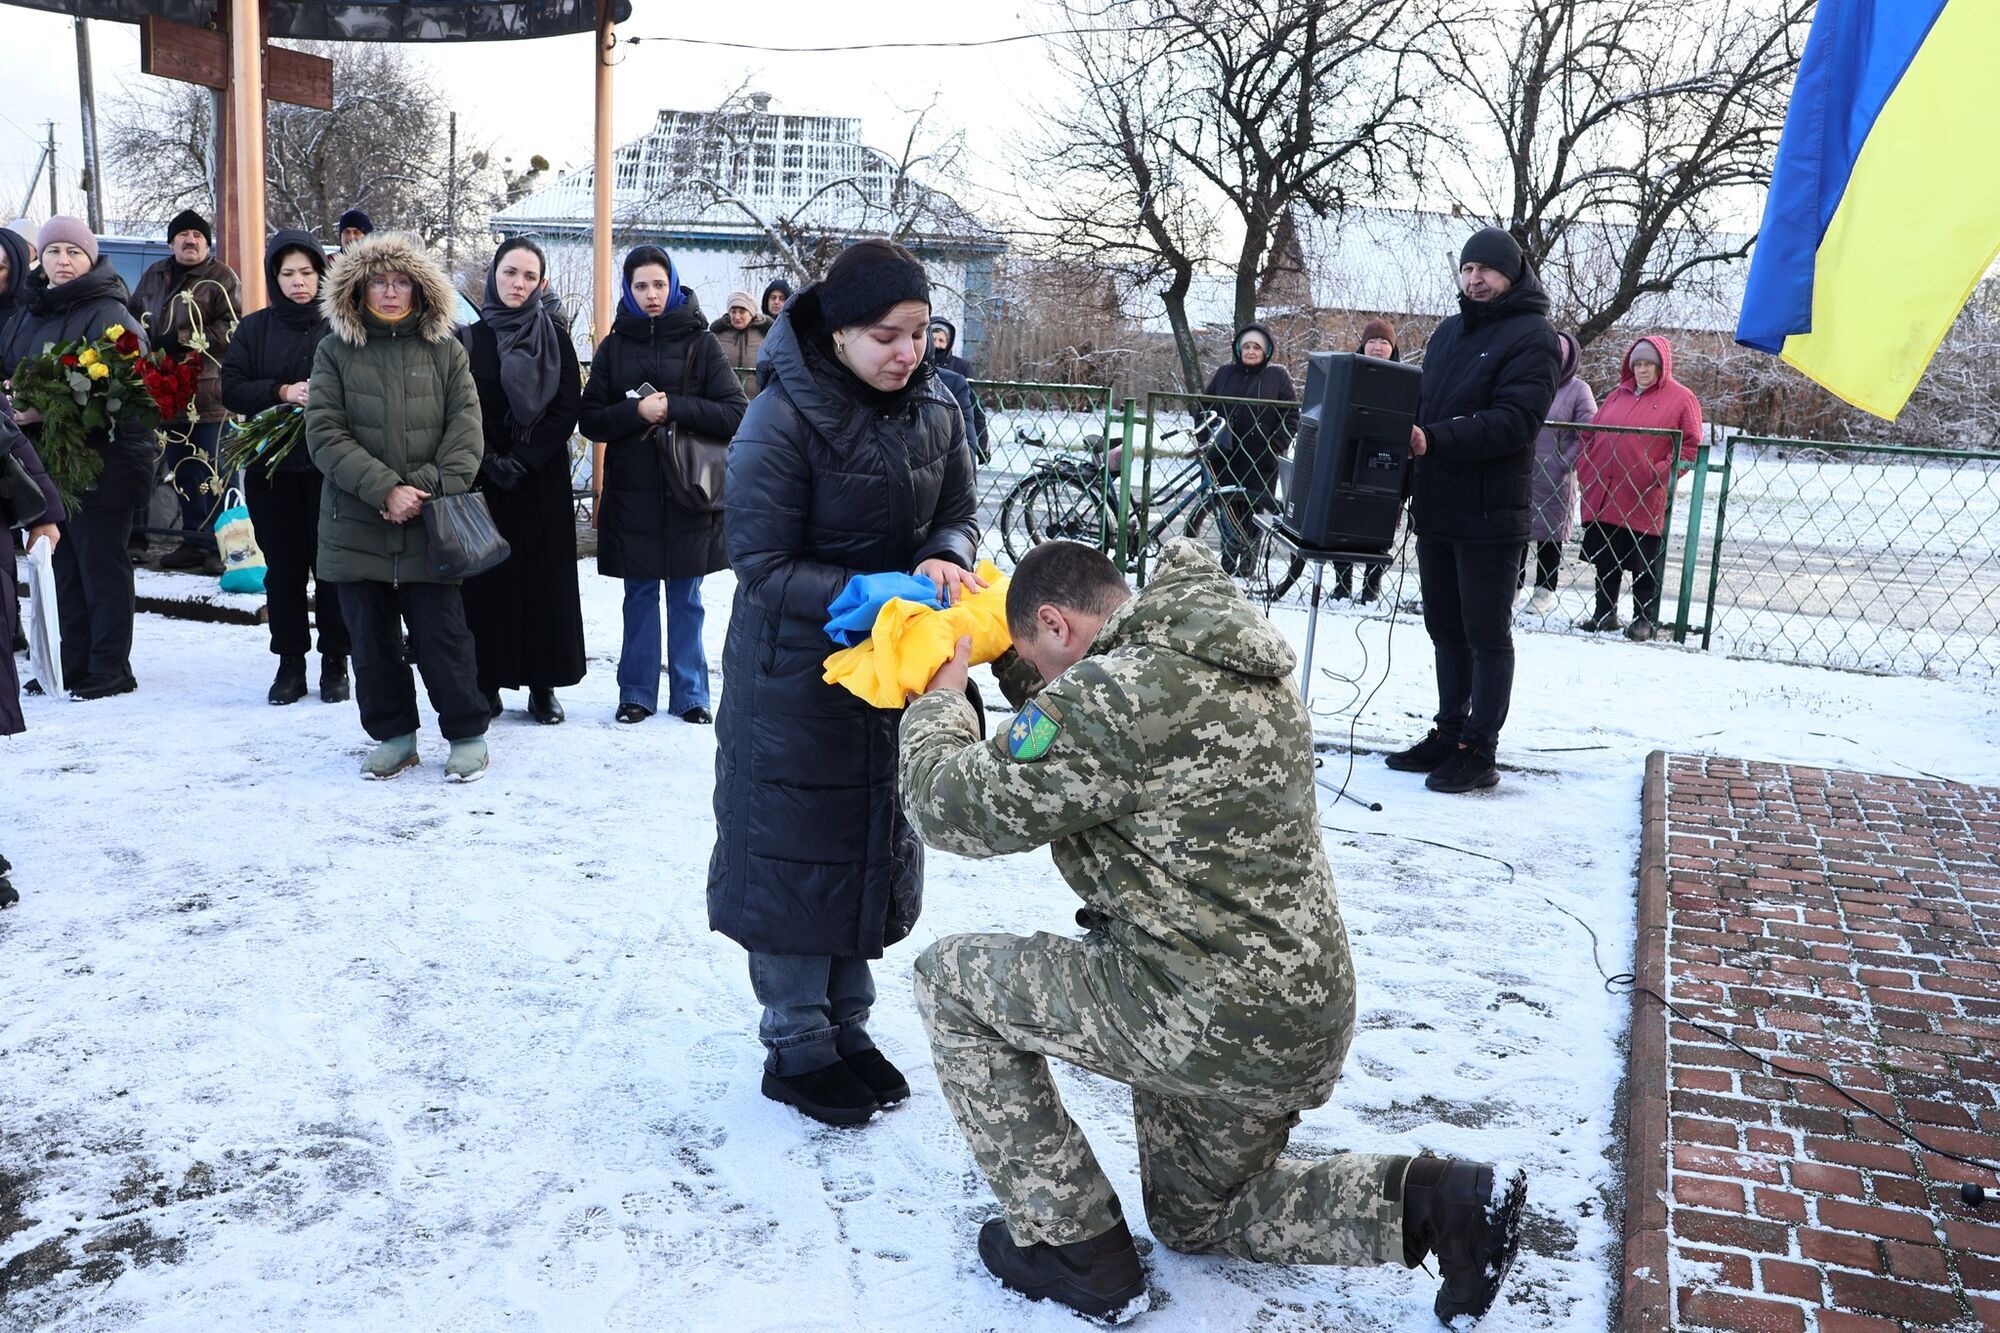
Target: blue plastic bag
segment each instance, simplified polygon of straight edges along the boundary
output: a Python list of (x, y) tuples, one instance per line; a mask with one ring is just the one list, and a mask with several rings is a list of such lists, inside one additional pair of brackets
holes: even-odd
[(824, 630), (830, 639), (843, 646), (852, 646), (869, 638), (881, 608), (890, 600), (898, 598), (942, 610), (935, 583), (926, 577), (902, 573), (854, 575), (828, 608), (830, 618)]

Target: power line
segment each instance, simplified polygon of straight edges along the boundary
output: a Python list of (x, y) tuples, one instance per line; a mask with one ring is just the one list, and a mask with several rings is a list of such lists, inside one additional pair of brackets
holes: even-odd
[(1120, 35), (1145, 30), (1135, 24), (1117, 27), (1024, 33), (992, 38), (961, 41), (896, 41), (817, 46), (789, 46), (700, 38), (677, 35), (617, 36), (620, 43), (664, 42), (778, 54), (841, 53), (887, 50), (975, 49), (1066, 36)]

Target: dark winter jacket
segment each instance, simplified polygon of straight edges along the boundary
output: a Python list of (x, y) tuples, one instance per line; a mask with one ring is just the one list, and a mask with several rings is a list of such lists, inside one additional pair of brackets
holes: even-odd
[[(0, 336), (0, 364), (10, 376), (24, 359), (40, 356), (47, 345), (102, 337), (109, 326), (122, 326), (137, 333), (143, 349), (146, 345), (146, 330), (138, 328), (127, 306), (128, 292), (108, 256), (102, 256), (90, 270), (64, 284), (50, 286), (45, 271), (38, 269), (29, 277), (23, 302)], [(91, 430), (85, 440), (104, 454), (105, 464), (95, 485), (80, 498), (84, 505), (135, 508), (143, 503), (151, 487), (154, 462), (159, 448), (154, 429), (134, 414), (126, 414), (108, 430)], [(39, 426), (30, 425), (23, 428), (31, 440), (39, 442)]]
[(1547, 318), (1549, 299), (1532, 269), (1525, 269), (1522, 278), (1500, 296), (1484, 303), (1460, 296), (1460, 313), (1442, 321), (1430, 339), (1423, 364), (1418, 421), (1427, 438), (1427, 453), (1414, 461), (1412, 521), (1420, 536), (1474, 543), (1525, 543), (1529, 537), (1530, 498), (1536, 439), (1554, 395), (1560, 344)]
[(714, 800), (718, 831), (708, 888), (711, 926), (749, 949), (777, 953), (874, 957), (909, 933), (921, 907), (922, 847), (902, 813), (896, 787), (899, 710), (877, 710), (822, 678), (823, 660), (836, 646), (824, 632), (828, 606), (854, 574), (905, 571), (934, 556), (971, 568), (978, 542), (973, 467), (960, 412), (921, 366), (918, 380), (890, 402), (866, 391), (832, 361), (814, 288), (796, 294), (766, 340), (760, 370), (768, 389), (751, 404), (732, 447), (727, 488), (728, 548), (737, 586), (725, 648)]
[(1237, 333), (1233, 361), (1214, 372), (1205, 393), (1218, 398), (1265, 399), (1284, 406), (1261, 408), (1242, 403), (1214, 403), (1208, 406), (1222, 415), (1228, 431), (1222, 454), (1227, 481), (1244, 486), (1255, 504), (1266, 507), (1274, 501), (1278, 456), (1288, 454), (1299, 418), (1296, 391), (1285, 368), (1268, 359), (1254, 370), (1242, 364), (1240, 350), (1245, 336), (1253, 332), (1261, 333), (1268, 349), (1276, 343), (1266, 326), (1251, 323)]
[[(1533, 478), (1530, 538), (1536, 542), (1563, 542), (1569, 539), (1577, 500), (1577, 460), (1583, 445), (1580, 431), (1553, 429), (1545, 426), (1537, 435)], [(1574, 336), (1566, 332), (1558, 334), (1561, 350), (1557, 389), (1546, 419), (1552, 422), (1589, 423), (1598, 409), (1592, 389), (1579, 375), (1581, 348)]]
[[(403, 483), (440, 497), (461, 494), (472, 487), (483, 453), (482, 416), (465, 349), (453, 334), (456, 295), (441, 267), (410, 236), (380, 232), (363, 239), (337, 258), (322, 294), (321, 306), (333, 331), (316, 353), (309, 391), (306, 444), (324, 477), (319, 528), (318, 576), (328, 582), (440, 582), (427, 569), (428, 540), (422, 516), (397, 525), (381, 516), (388, 494)], [(416, 281), (415, 309), (393, 326), (364, 309), (367, 279), (392, 270), (408, 274)]]
[[(40, 492), (44, 508), (40, 514), (28, 518), (26, 527), (61, 522), (67, 518), (66, 511), (31, 442), (13, 421), (10, 413), (0, 406), (0, 461), (10, 456), (22, 463), (31, 484)], [(11, 643), (19, 615), (14, 544), (11, 533), (0, 529), (0, 635)], [(17, 734), (25, 729), (14, 657), (11, 651), (0, 662), (0, 737)]]
[(772, 318), (768, 311), (770, 296), (774, 291), (782, 292), (787, 302), (793, 294), (794, 288), (784, 277), (771, 280), (759, 297), (758, 312), (759, 317)]
[(201, 359), (201, 375), (195, 404), (202, 423), (225, 421), (228, 413), (221, 396), (219, 365), (243, 306), (238, 274), (213, 254), (198, 264), (186, 267), (171, 255), (154, 263), (144, 272), (128, 303), (132, 313), (143, 320), (151, 345), (163, 348), (180, 359), (194, 350), (197, 337), (205, 341)]
[(933, 363), (939, 367), (953, 372), (969, 380), (974, 377), (970, 361), (955, 353), (958, 330), (953, 322), (941, 316), (934, 316), (929, 322), (928, 330), (933, 337), (936, 330), (943, 329), (947, 335), (946, 347), (940, 351), (935, 349), (934, 342), (930, 353)]
[[(317, 347), (330, 330), (316, 300), (303, 304), (290, 301), (277, 288), (278, 259), (283, 251), (303, 250), (322, 259), (319, 265), (324, 283), (325, 261), (317, 241), (306, 232), (287, 230), (276, 233), (268, 244), (264, 263), (268, 290), (272, 293), (272, 305), (247, 316), (239, 324), (221, 361), (220, 388), (222, 402), (229, 411), (248, 418), (279, 404), (283, 386), (309, 380)], [(278, 472), (303, 472), (313, 470), (308, 450), (294, 447), (278, 464)]]
[(953, 354), (957, 336), (956, 325), (942, 317), (933, 317), (929, 322), (929, 330), (945, 329), (947, 336), (947, 347), (941, 351), (932, 345), (927, 356), (941, 381), (959, 404), (976, 460), (982, 464), (991, 457), (986, 413), (970, 383), (973, 376), (972, 364), (965, 358)]
[(586, 668), (569, 445), (581, 409), (582, 387), (574, 346), (566, 331), (555, 340), (559, 359), (556, 393), (524, 440), (515, 438), (502, 373), (498, 338), (490, 325), (479, 321), (463, 332), (478, 397), (487, 459), (511, 455), (528, 469), (527, 477), (507, 488), (488, 478), (480, 483), (497, 528), (512, 548), (509, 557), (494, 569), (465, 580), (461, 596), (477, 650), (479, 686), (486, 689), (568, 686), (582, 679)]
[(588, 439), (606, 442), (604, 481), (599, 506), (598, 572), (607, 576), (638, 579), (694, 578), (727, 567), (722, 513), (689, 513), (674, 501), (659, 454), (656, 431), (645, 422), (628, 392), (646, 383), (668, 395), (668, 421), (714, 439), (729, 440), (736, 432), (745, 412), (746, 396), (719, 343), (709, 331), (694, 293), (682, 288), (682, 304), (652, 318), (620, 310), (610, 335), (598, 345), (582, 403), (581, 431)]

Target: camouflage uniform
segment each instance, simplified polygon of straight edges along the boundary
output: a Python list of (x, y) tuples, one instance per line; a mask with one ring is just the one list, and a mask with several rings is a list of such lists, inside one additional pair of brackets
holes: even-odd
[(1157, 1239), (1179, 1250), (1223, 1252), (1258, 1261), (1360, 1265), (1402, 1260), (1402, 1156), (1346, 1154), (1315, 1162), (1280, 1159), (1300, 1111), (1327, 1100), (1349, 1045), (1355, 1010), (1352, 965), (1317, 818), (1309, 717), (1290, 679), (1294, 655), (1199, 546), (1170, 545), (1151, 584), (1108, 619), (1087, 656), (1033, 700), (1056, 732), (1033, 760), (1030, 712), (983, 744), (962, 694), (927, 694), (908, 708), (901, 729), (901, 789), (908, 817), (929, 845), (966, 856), (989, 857), (1049, 844), (1058, 869), (1085, 901), (1086, 936), (966, 934), (939, 940), (916, 960), (918, 1006), (933, 1045), (938, 1078), (1018, 1242), (1072, 1243), (1107, 1231), (1122, 1215), (1115, 1193), (1059, 1099), (1045, 1057), (1058, 1058), (1132, 1086), (1146, 1211)]

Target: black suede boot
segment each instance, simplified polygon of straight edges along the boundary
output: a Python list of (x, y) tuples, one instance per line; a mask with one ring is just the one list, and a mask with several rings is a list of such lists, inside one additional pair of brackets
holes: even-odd
[(910, 1096), (910, 1089), (905, 1076), (877, 1049), (873, 1048), (842, 1057), (842, 1062), (869, 1087), (879, 1105), (887, 1106), (902, 1102)]
[(1433, 1306), (1437, 1318), (1448, 1326), (1460, 1315), (1483, 1316), (1493, 1303), (1519, 1248), (1520, 1218), (1526, 1194), (1525, 1174), (1515, 1171), (1502, 1196), (1495, 1197), (1495, 1167), (1487, 1164), (1425, 1156), (1411, 1159), (1403, 1183), (1405, 1265), (1414, 1268), (1428, 1255), (1436, 1255), (1442, 1284)]
[(1003, 1285), (1035, 1300), (1050, 1299), (1093, 1318), (1114, 1320), (1146, 1292), (1145, 1275), (1127, 1225), (1121, 1220), (1107, 1231), (1086, 1240), (1058, 1246), (1041, 1243), (1017, 1245), (1003, 1219), (993, 1219), (982, 1226), (977, 1247), (984, 1264)]
[(1425, 782), (1426, 787), (1435, 791), (1456, 794), (1496, 786), (1500, 779), (1495, 761), (1496, 753), (1493, 747), (1476, 744), (1461, 743), (1451, 756), (1430, 773)]
[(303, 698), (307, 692), (305, 659), (303, 655), (282, 655), (274, 680), (267, 694), (267, 701), (272, 705), (289, 705)]
[(323, 653), (319, 685), (319, 694), (323, 703), (331, 704), (345, 702), (351, 698), (351, 682), (346, 658), (342, 656), (328, 656)]
[(879, 1104), (873, 1090), (841, 1060), (829, 1066), (806, 1073), (782, 1076), (767, 1072), (763, 1075), (761, 1089), (766, 1098), (791, 1105), (809, 1117), (829, 1125), (848, 1126), (862, 1123), (872, 1116)]
[(1453, 756), (1459, 746), (1456, 736), (1448, 736), (1434, 727), (1424, 739), (1407, 749), (1386, 755), (1383, 762), (1393, 770), (1409, 772), (1430, 772)]

